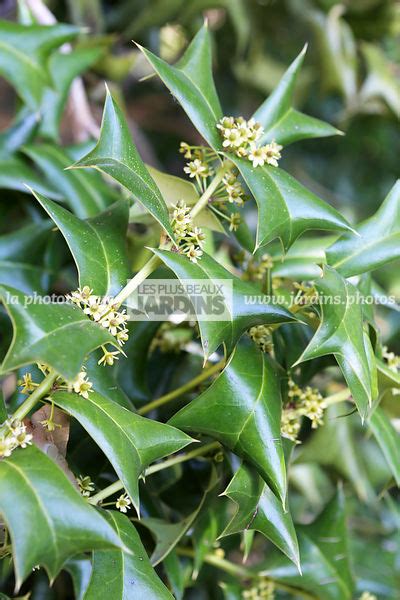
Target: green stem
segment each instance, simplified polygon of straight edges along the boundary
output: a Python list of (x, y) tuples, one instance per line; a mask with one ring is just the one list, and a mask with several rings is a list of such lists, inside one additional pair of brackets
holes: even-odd
[[(162, 462), (151, 466), (146, 469), (144, 473), (144, 477), (148, 476), (165, 469), (180, 463), (185, 462), (199, 456), (206, 454), (212, 450), (219, 448), (220, 446), (219, 442), (213, 442), (197, 448), (196, 448), (190, 452), (173, 457)], [(93, 496), (89, 498), (89, 502), (94, 505), (98, 503), (124, 488), (124, 484), (119, 480), (118, 480)]]
[(346, 401), (346, 400), (350, 400), (352, 396), (351, 392), (348, 388), (344, 388), (346, 389), (340, 391), (325, 398), (324, 397), (324, 401), (327, 406)]
[[(163, 262), (156, 256), (152, 256), (148, 261), (117, 295), (114, 299), (117, 304), (122, 304), (137, 287)], [(218, 171), (216, 175), (211, 182), (192, 209), (189, 215), (193, 218), (200, 213), (207, 204), (210, 198), (222, 180), (227, 168), (227, 165), (223, 164)]]
[(223, 163), (217, 172), (210, 184), (206, 189), (192, 209), (190, 215), (192, 219), (200, 213), (207, 205), (209, 200), (215, 191), (218, 187), (223, 178), (228, 167), (227, 164)]
[[(257, 573), (241, 565), (229, 561), (214, 554), (207, 554), (204, 558), (204, 562), (219, 569), (220, 569), (236, 578), (258, 580), (262, 579), (272, 582), (276, 588), (311, 600), (315, 600), (315, 596), (297, 587), (284, 584), (268, 576), (261, 576)], [(177, 547), (176, 550), (179, 555), (193, 558), (195, 557), (195, 553), (192, 549)]]
[(114, 299), (115, 303), (122, 304), (137, 287), (161, 264), (161, 260), (157, 256), (153, 255), (149, 260), (127, 284), (117, 295)]
[[(22, 421), (27, 415), (35, 406), (43, 396), (49, 393), (58, 375), (57, 373), (51, 372), (46, 376), (38, 386), (28, 397), (17, 409), (11, 418), (13, 420)], [(0, 429), (0, 435), (7, 431), (7, 425), (3, 425)]]
[(225, 360), (222, 360), (208, 369), (205, 370), (196, 377), (174, 390), (150, 402), (142, 407), (137, 411), (139, 415), (144, 415), (184, 394), (185, 392), (189, 391), (222, 369), (225, 364)]

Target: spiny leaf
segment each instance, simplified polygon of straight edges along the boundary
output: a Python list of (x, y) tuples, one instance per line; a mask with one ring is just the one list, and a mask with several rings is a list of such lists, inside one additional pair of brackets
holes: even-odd
[(173, 596), (159, 578), (150, 563), (149, 559), (138, 534), (128, 517), (114, 511), (107, 511), (106, 518), (116, 531), (118, 536), (131, 553), (127, 553), (122, 550), (98, 550), (93, 553), (93, 566), (89, 585), (82, 600), (97, 600), (103, 596), (105, 589), (112, 600), (127, 600), (140, 597), (144, 600), (152, 598), (159, 600), (173, 600)]
[(320, 325), (316, 333), (296, 364), (319, 357), (331, 354), (335, 356), (350, 389), (362, 419), (366, 417), (377, 393), (376, 384), (376, 367), (374, 357), (371, 357), (371, 344), (368, 337), (363, 330), (363, 317), (362, 306), (358, 301), (356, 288), (330, 267), (324, 266), (324, 277), (316, 280), (315, 285), (321, 296), (321, 304), (322, 316)]
[(222, 116), (222, 112), (212, 76), (212, 61), (210, 36), (207, 25), (204, 25), (195, 36), (179, 62), (173, 67), (143, 47), (139, 46), (145, 56), (165, 84), (180, 103), (199, 132), (214, 149), (221, 149), (221, 143), (216, 124)]
[(173, 239), (173, 233), (170, 225), (168, 211), (160, 192), (145, 166), (132, 140), (130, 130), (121, 110), (115, 102), (107, 89), (107, 94), (101, 128), (100, 137), (95, 148), (84, 157), (74, 164), (71, 168), (95, 168), (107, 174), (117, 181), (132, 193), (133, 197), (142, 204), (148, 210)]
[(51, 84), (46, 68), (46, 60), (53, 49), (74, 38), (80, 33), (80, 28), (71, 25), (59, 24), (50, 26), (34, 25), (25, 26), (7, 21), (0, 21), (0, 73), (13, 85), (24, 102), (33, 110), (39, 110), (45, 87)]
[(286, 497), (286, 479), (285, 464), (280, 433), (281, 401), (279, 379), (271, 361), (253, 345), (245, 346), (238, 345), (224, 370), (206, 391), (177, 413), (169, 422), (184, 431), (202, 433), (216, 439), (235, 453), (252, 463), (277, 496), (284, 502)]
[(400, 437), (398, 432), (393, 426), (390, 419), (382, 408), (378, 406), (374, 411), (369, 420), (369, 426), (385, 457), (398, 487), (400, 487)]
[(296, 534), (290, 513), (284, 511), (282, 505), (270, 489), (254, 470), (242, 463), (223, 494), (237, 504), (236, 512), (221, 535), (220, 537), (244, 531), (257, 530), (267, 537), (293, 561), (300, 571), (300, 558)]
[(98, 362), (102, 355), (102, 351), (94, 351), (89, 357), (85, 363), (88, 380), (93, 384), (93, 389), (104, 397), (130, 410), (134, 410), (134, 405), (122, 389), (116, 379), (116, 368), (118, 365), (104, 367), (103, 365), (99, 365)]
[[(204, 253), (199, 262), (194, 265), (187, 257), (165, 250), (152, 250), (170, 268), (171, 268), (180, 280), (190, 279), (203, 280), (211, 283), (216, 280), (224, 287), (225, 307), (230, 316), (230, 320), (224, 321), (210, 321), (199, 319), (199, 325), (205, 357), (210, 356), (222, 343), (226, 344), (228, 352), (232, 351), (243, 332), (254, 325), (265, 323), (269, 324), (296, 321), (295, 317), (283, 307), (276, 304), (268, 303), (248, 302), (248, 299), (260, 297), (260, 290), (254, 285), (240, 280), (229, 272), (210, 256)], [(232, 306), (230, 306), (229, 299), (232, 290)], [(226, 287), (222, 281), (226, 280)]]
[(38, 115), (26, 107), (20, 111), (14, 123), (7, 129), (0, 134), (0, 159), (6, 159), (13, 155), (19, 148), (30, 140), (39, 124)]
[(313, 138), (330, 136), (342, 133), (327, 123), (304, 114), (296, 110), (292, 106), (295, 83), (303, 62), (307, 47), (306, 45), (287, 70), (277, 86), (271, 94), (253, 115), (254, 119), (264, 127), (265, 132), (259, 143), (265, 143), (274, 140), (281, 144), (286, 145), (305, 138)]
[(332, 207), (303, 186), (294, 178), (282, 169), (268, 165), (253, 167), (251, 162), (226, 153), (226, 157), (236, 165), (257, 202), (258, 210), (258, 225), (256, 247), (260, 247), (277, 238), (281, 241), (286, 252), (296, 239), (306, 231), (311, 229), (341, 231), (353, 231), (351, 227), (343, 217)]
[(44, 363), (52, 367), (67, 380), (71, 381), (76, 377), (87, 355), (93, 350), (104, 344), (109, 343), (116, 345), (115, 338), (102, 327), (90, 320), (81, 309), (70, 304), (48, 304), (33, 302), (20, 291), (14, 288), (2, 285), (0, 289), (0, 297), (12, 321), (14, 333), (12, 342), (1, 366), (1, 374), (22, 366), (36, 362)]
[(33, 445), (27, 448), (15, 450), (10, 458), (0, 460), (0, 509), (11, 535), (13, 546), (17, 589), (38, 563), (44, 566), (52, 581), (61, 569), (67, 558), (80, 552), (109, 547), (123, 547), (122, 543), (112, 527), (83, 499), (58, 466), (49, 458)]
[(86, 220), (82, 220), (52, 201), (32, 190), (33, 194), (55, 223), (65, 238), (73, 256), (79, 273), (79, 281), (81, 286), (88, 285), (97, 295), (115, 295), (125, 285), (130, 273), (127, 258), (125, 241), (128, 222), (128, 204), (126, 200), (122, 199), (95, 217)]
[(156, 460), (182, 449), (193, 441), (190, 437), (173, 427), (137, 415), (95, 392), (90, 393), (88, 399), (83, 402), (79, 395), (60, 391), (55, 393), (52, 397), (55, 403), (76, 418), (87, 431), (107, 456), (125, 487), (138, 513), (139, 513), (139, 502), (138, 479), (148, 465)]
[(338, 239), (326, 252), (328, 263), (344, 276), (348, 277), (377, 269), (387, 263), (400, 258), (400, 179), (394, 186), (380, 207), (374, 215), (356, 227), (358, 235), (347, 233)]
[[(69, 156), (63, 149), (50, 144), (35, 144), (23, 148), (24, 153), (35, 163), (56, 188), (59, 195), (66, 202), (77, 217), (82, 218), (92, 217), (104, 210), (115, 200), (109, 188), (103, 181), (99, 173), (66, 170), (72, 161)], [(36, 191), (41, 193), (41, 189), (35, 185), (31, 185)], [(29, 185), (29, 180), (24, 183)]]

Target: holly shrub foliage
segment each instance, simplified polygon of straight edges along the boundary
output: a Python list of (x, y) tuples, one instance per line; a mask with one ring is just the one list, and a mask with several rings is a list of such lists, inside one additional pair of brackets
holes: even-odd
[[(101, 57), (102, 45), (77, 43), (80, 29), (67, 24), (38, 25), (25, 15), (23, 24), (0, 22), (0, 73), (14, 88), (21, 102), (14, 124), (0, 136), (0, 184), (19, 204), (15, 214), (2, 204), (6, 220), (0, 240), (0, 283), (4, 396), (1, 400), (0, 431), (1, 596), (54, 597), (83, 599), (298, 598), (337, 600), (399, 597), (396, 488), (400, 483), (400, 452), (394, 419), (399, 416), (400, 360), (381, 344), (379, 310), (370, 299), (383, 294), (370, 273), (400, 257), (400, 184), (388, 191), (377, 213), (355, 225), (279, 165), (288, 145), (303, 139), (339, 135), (335, 127), (295, 110), (293, 95), (306, 50), (302, 50), (269, 96), (253, 115), (230, 115), (222, 106), (213, 80), (211, 35), (205, 23), (177, 62), (171, 65), (145, 48), (140, 48), (151, 69), (177, 101), (203, 139), (203, 145), (169, 148), (187, 162), (181, 179), (144, 164), (119, 103), (107, 89), (101, 129), (96, 142), (61, 147), (59, 127), (73, 79)], [(232, 296), (226, 320), (180, 322), (129, 321), (123, 304), (131, 293), (148, 278), (230, 282)], [(257, 208), (257, 226), (246, 217)]]

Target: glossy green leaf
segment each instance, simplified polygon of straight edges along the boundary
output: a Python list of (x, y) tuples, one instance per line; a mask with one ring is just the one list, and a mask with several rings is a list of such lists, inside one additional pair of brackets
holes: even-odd
[(28, 263), (24, 263), (0, 260), (0, 284), (7, 285), (16, 286), (18, 290), (30, 294), (36, 292), (40, 294), (45, 293), (45, 281), (50, 272), (40, 267), (35, 266)]
[(366, 417), (377, 393), (376, 384), (376, 366), (371, 358), (371, 345), (369, 339), (363, 331), (363, 317), (362, 306), (357, 300), (357, 291), (355, 287), (343, 278), (332, 267), (324, 266), (324, 276), (316, 281), (315, 285), (322, 299), (321, 307), (322, 317), (320, 325), (316, 333), (296, 364), (322, 356), (333, 354), (339, 365), (350, 389), (362, 419)]
[(173, 67), (146, 49), (139, 46), (146, 58), (168, 88), (181, 105), (199, 132), (214, 149), (221, 149), (220, 137), (216, 125), (219, 119), (223, 116), (213, 79), (212, 69), (211, 41), (207, 25), (204, 25), (195, 36), (182, 57)]
[(0, 160), (0, 188), (6, 189), (17, 190), (26, 193), (30, 193), (26, 186), (32, 187), (40, 193), (44, 194), (55, 200), (61, 199), (61, 194), (50, 184), (43, 182), (43, 178), (32, 169), (21, 159), (13, 157), (9, 159)]
[(58, 574), (68, 557), (84, 551), (110, 547), (122, 547), (122, 542), (104, 518), (82, 498), (59, 467), (35, 446), (17, 450), (10, 457), (0, 461), (0, 509), (11, 535), (14, 551), (14, 563), (17, 589), (38, 563), (44, 566), (51, 580)]
[(353, 231), (351, 227), (338, 211), (322, 200), (302, 185), (294, 178), (282, 169), (266, 165), (254, 168), (249, 160), (241, 159), (232, 154), (225, 154), (237, 167), (256, 200), (258, 208), (258, 223), (256, 247), (260, 247), (277, 238), (281, 241), (286, 252), (296, 239), (306, 231), (311, 229), (337, 231)]
[(112, 600), (128, 600), (136, 598), (164, 600), (173, 600), (173, 596), (155, 573), (138, 534), (130, 521), (126, 516), (110, 510), (107, 514), (107, 519), (116, 531), (119, 537), (131, 554), (126, 553), (122, 550), (98, 550), (93, 553), (93, 567), (90, 581), (83, 600), (97, 600), (103, 596), (105, 591)]
[(328, 263), (346, 278), (379, 268), (387, 263), (400, 258), (400, 181), (397, 181), (383, 203), (374, 215), (362, 223), (356, 228), (358, 235), (350, 233), (345, 234), (331, 246), (326, 251)]
[(281, 401), (279, 378), (271, 361), (253, 345), (237, 346), (224, 370), (208, 389), (176, 414), (169, 423), (187, 432), (202, 433), (216, 439), (235, 453), (252, 463), (277, 496), (284, 502), (286, 497), (286, 479), (285, 464), (280, 433)]
[(94, 390), (104, 397), (130, 410), (134, 410), (134, 405), (118, 383), (116, 379), (116, 369), (117, 365), (115, 364), (106, 368), (98, 363), (102, 355), (102, 351), (94, 351), (89, 357), (85, 364), (88, 379), (93, 385)]
[(57, 141), (59, 137), (59, 127), (62, 114), (68, 95), (70, 87), (75, 77), (89, 68), (95, 62), (99, 59), (104, 50), (100, 47), (76, 48), (71, 52), (67, 53), (59, 51), (53, 53), (48, 62), (48, 68), (54, 87), (48, 88), (44, 91), (41, 107), (41, 113), (40, 134)]
[(64, 566), (64, 570), (70, 574), (72, 581), (75, 600), (83, 600), (85, 592), (88, 586), (90, 580), (92, 569), (91, 558), (87, 555), (79, 555), (69, 559)]
[(47, 220), (41, 222), (31, 223), (14, 231), (0, 236), (0, 260), (8, 260), (21, 261), (34, 264), (37, 263), (42, 252), (52, 226), (51, 221)]
[[(260, 297), (260, 290), (255, 285), (238, 279), (207, 254), (203, 255), (198, 263), (194, 264), (186, 257), (170, 251), (160, 250), (152, 250), (171, 269), (180, 280), (191, 279), (210, 281), (216, 280), (224, 286), (225, 308), (231, 320), (219, 321), (198, 320), (204, 352), (207, 358), (223, 343), (227, 345), (228, 353), (232, 350), (243, 332), (254, 325), (261, 324), (270, 324), (296, 321), (295, 317), (283, 307), (270, 303), (261, 303), (256, 299)], [(232, 289), (232, 301), (231, 306), (229, 300)]]
[(305, 138), (314, 138), (330, 136), (340, 133), (337, 129), (326, 123), (295, 110), (292, 106), (295, 83), (303, 62), (307, 47), (306, 45), (287, 70), (277, 86), (272, 93), (253, 115), (254, 119), (262, 125), (265, 131), (260, 143), (268, 142), (275, 140), (283, 146)]
[[(67, 170), (71, 163), (70, 157), (63, 149), (50, 144), (37, 144), (24, 147), (24, 151), (29, 157), (40, 169), (56, 189), (60, 196), (66, 201), (73, 212), (80, 218), (86, 218), (95, 216), (100, 212), (106, 209), (114, 200), (109, 189), (103, 181), (99, 174)], [(34, 189), (40, 192), (40, 188), (32, 185)]]
[(361, 100), (372, 106), (376, 105), (376, 100), (383, 100), (386, 105), (390, 108), (394, 115), (399, 115), (400, 111), (400, 84), (395, 69), (395, 63), (389, 59), (383, 50), (377, 45), (371, 43), (363, 42), (361, 46), (361, 50), (367, 63), (367, 76), (363, 83), (360, 93)]
[(268, 567), (260, 572), (274, 578), (279, 582), (286, 583), (308, 591), (322, 600), (351, 600), (353, 591), (353, 583), (349, 563), (349, 555), (342, 494), (339, 491), (339, 496), (335, 496), (318, 518), (311, 525), (298, 528), (298, 533), (302, 570), (302, 576), (297, 572), (296, 567), (281, 556), (276, 555), (266, 560)]
[(307, 535), (315, 542), (327, 561), (333, 565), (336, 571), (336, 578), (343, 590), (343, 598), (351, 598), (354, 586), (349, 557), (349, 549), (346, 516), (345, 498), (341, 485), (337, 492), (318, 517), (311, 525), (307, 527)]
[(75, 261), (78, 270), (80, 286), (88, 285), (97, 295), (115, 295), (125, 285), (130, 274), (126, 250), (126, 234), (128, 223), (128, 202), (124, 199), (120, 200), (106, 210), (95, 217), (86, 220), (82, 220), (57, 204), (32, 190), (33, 194), (60, 230), (66, 240)]
[(296, 534), (290, 513), (285, 511), (275, 495), (254, 470), (243, 464), (237, 471), (223, 494), (237, 504), (236, 512), (224, 530), (222, 536), (233, 534), (238, 532), (255, 530), (260, 532), (273, 542), (300, 569), (300, 558)]
[(22, 292), (14, 288), (2, 285), (0, 289), (0, 297), (12, 321), (14, 333), (12, 342), (1, 366), (1, 373), (8, 372), (24, 365), (36, 362), (44, 363), (52, 367), (67, 380), (73, 380), (78, 373), (87, 355), (93, 350), (104, 344), (109, 343), (116, 345), (115, 338), (102, 327), (90, 320), (81, 309), (71, 304), (53, 304), (33, 302), (33, 297), (27, 297)]
[(190, 437), (171, 426), (142, 417), (133, 413), (96, 392), (90, 393), (89, 398), (83, 402), (81, 397), (76, 394), (64, 392), (56, 392), (53, 396), (54, 403), (77, 419), (107, 456), (131, 498), (136, 509), (139, 514), (139, 500), (138, 479), (148, 465), (153, 462), (185, 447), (193, 441)]
[(74, 164), (71, 168), (95, 168), (109, 175), (123, 186), (147, 209), (173, 238), (173, 235), (169, 221), (168, 211), (161, 194), (145, 166), (132, 140), (130, 130), (121, 110), (108, 91), (104, 109), (100, 137), (94, 149)]
[(400, 437), (398, 432), (393, 426), (390, 419), (382, 408), (378, 406), (374, 411), (369, 420), (369, 426), (373, 433), (383, 453), (392, 473), (398, 487), (400, 487)]
[(155, 566), (164, 560), (173, 550), (186, 533), (194, 523), (203, 509), (206, 509), (206, 503), (218, 482), (218, 476), (215, 468), (212, 468), (207, 486), (197, 507), (193, 512), (181, 520), (175, 523), (170, 523), (160, 518), (148, 517), (143, 518), (140, 522), (151, 531), (155, 538), (156, 544), (150, 560), (152, 565)]
[(45, 87), (52, 84), (46, 69), (46, 60), (53, 49), (74, 38), (80, 33), (80, 29), (74, 26), (62, 24), (48, 26), (36, 25), (24, 26), (8, 21), (0, 21), (0, 72), (16, 89), (21, 98), (33, 110), (39, 110)]

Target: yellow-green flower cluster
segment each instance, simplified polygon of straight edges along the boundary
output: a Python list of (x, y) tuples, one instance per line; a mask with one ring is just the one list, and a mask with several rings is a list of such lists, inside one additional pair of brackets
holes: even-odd
[(222, 181), (227, 199), (229, 203), (233, 203), (241, 206), (244, 204), (245, 192), (241, 184), (238, 180), (237, 172), (232, 169), (230, 169), (224, 176)]
[(178, 353), (185, 348), (188, 343), (193, 339), (193, 326), (189, 323), (183, 323), (179, 325), (176, 325), (170, 322), (166, 321), (159, 328), (155, 337), (154, 338), (150, 347), (150, 352), (154, 352), (157, 348), (162, 353)]
[(324, 411), (326, 407), (325, 400), (317, 389), (310, 386), (301, 389), (293, 380), (289, 379), (288, 404), (282, 411), (281, 426), (281, 432), (283, 436), (296, 442), (301, 426), (301, 421), (304, 416), (311, 420), (311, 425), (314, 430), (323, 424)]
[(400, 371), (400, 356), (399, 356), (392, 352), (389, 352), (387, 347), (385, 345), (382, 349), (382, 355), (383, 357), (386, 361), (390, 370), (396, 373)]
[(264, 132), (263, 127), (252, 118), (248, 122), (242, 117), (237, 118), (230, 116), (225, 116), (218, 122), (217, 126), (223, 140), (222, 145), (226, 150), (234, 152), (239, 157), (246, 158), (256, 167), (266, 164), (278, 167), (278, 161), (281, 157), (282, 146), (278, 144), (273, 140), (269, 144), (261, 145), (257, 144)]
[[(113, 298), (103, 297), (92, 294), (93, 290), (88, 286), (84, 286), (66, 296), (68, 300), (81, 308), (87, 316), (109, 331), (116, 339), (118, 345), (122, 347), (129, 337), (126, 325), (128, 318), (125, 310), (120, 310), (120, 306), (114, 302)], [(97, 363), (112, 366), (115, 360), (118, 360), (119, 350), (111, 352), (102, 346), (103, 356)], [(81, 372), (80, 377), (83, 386), (87, 385)]]
[(275, 587), (273, 582), (263, 579), (256, 585), (242, 592), (242, 596), (243, 600), (275, 600)]
[(32, 444), (32, 435), (28, 433), (25, 425), (20, 421), (14, 420), (13, 422), (6, 422), (8, 431), (0, 437), (0, 458), (5, 457), (9, 457), (16, 448), (26, 448), (27, 446)]
[(198, 227), (194, 227), (190, 213), (190, 209), (182, 199), (174, 207), (171, 223), (180, 252), (187, 256), (191, 262), (196, 263), (201, 257), (203, 253), (202, 247), (203, 247), (205, 240), (205, 236), (202, 230)]
[(249, 329), (248, 333), (251, 338), (258, 346), (263, 352), (270, 352), (273, 350), (272, 333), (272, 329), (265, 325), (252, 326), (254, 327)]
[(378, 600), (377, 596), (367, 591), (365, 592), (363, 592), (361, 596), (360, 595), (359, 600)]
[(266, 275), (267, 271), (273, 268), (274, 264), (272, 257), (267, 253), (262, 255), (260, 259), (250, 256), (246, 261), (246, 256), (242, 255), (237, 257), (239, 261), (242, 265), (244, 269), (244, 272), (241, 279), (248, 281), (262, 281)]
[(79, 475), (76, 479), (79, 489), (80, 492), (83, 497), (90, 497), (91, 493), (95, 490), (94, 484), (91, 479), (90, 476), (85, 476)]

